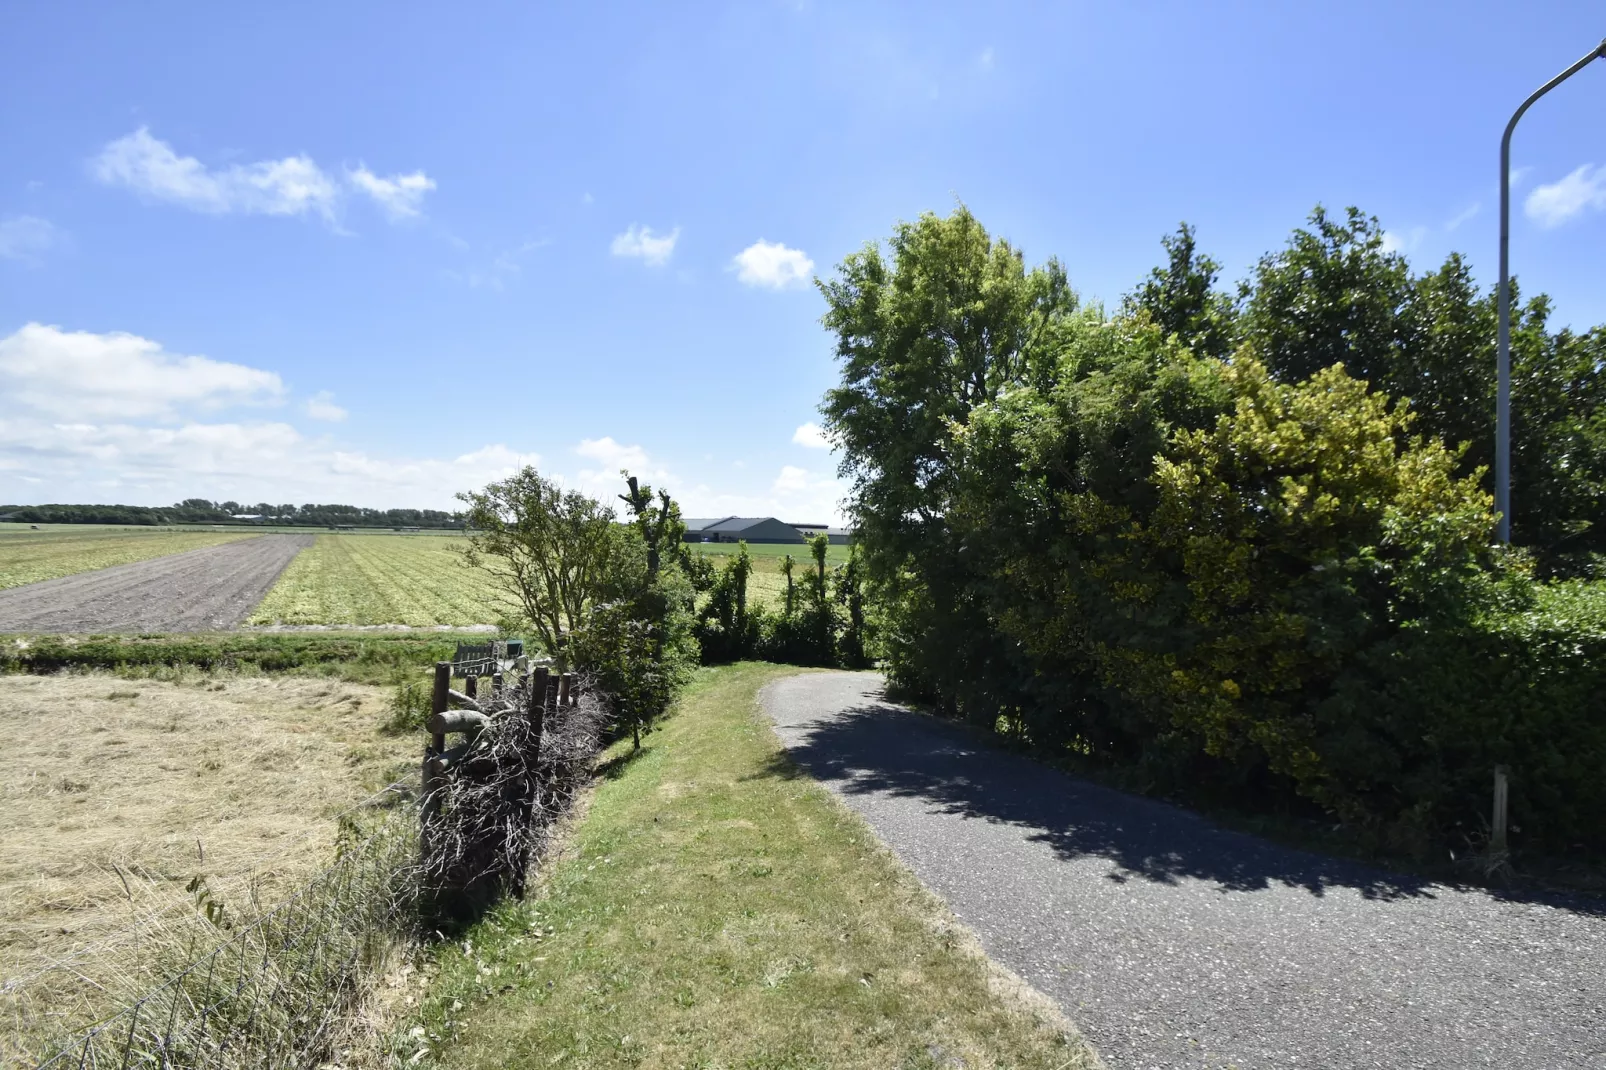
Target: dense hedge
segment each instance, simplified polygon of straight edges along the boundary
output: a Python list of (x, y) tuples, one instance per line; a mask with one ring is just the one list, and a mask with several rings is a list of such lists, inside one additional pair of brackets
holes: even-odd
[[(1575, 578), (1550, 585), (1535, 577), (1593, 573), (1606, 531), (1606, 377), (1595, 355), (1603, 335), (1546, 334), (1539, 298), (1525, 324), (1528, 368), (1518, 401), (1543, 410), (1560, 374), (1577, 411), (1552, 407), (1523, 427), (1530, 480), (1516, 529), (1527, 550), (1496, 554), (1487, 473), (1451, 435), (1482, 427), (1483, 380), (1466, 372), (1482, 358), (1485, 301), (1469, 290), (1459, 261), (1420, 279), (1384, 249), (1377, 226), (1354, 213), (1341, 225), (1319, 213), (1284, 252), (1265, 258), (1237, 301), (1213, 290), (1213, 266), (1193, 256), (1190, 234), (1173, 244), (1173, 261), (1116, 314), (1081, 304), (1055, 262), (1034, 269), (963, 210), (899, 226), (891, 242), (850, 256), (823, 289), (843, 375), (822, 409), (842, 450), (878, 641), (891, 680), (940, 709), (1053, 751), (1132, 770), (1154, 791), (1230, 798), (1237, 805), (1326, 815), (1411, 851), (1476, 846), (1486, 832), (1492, 767), (1510, 766), (1516, 848), (1606, 850), (1606, 701), (1601, 658), (1606, 589)], [(1422, 406), (1378, 386), (1409, 388)]]
[(1496, 763), (1510, 766), (1514, 842), (1555, 852), (1606, 848), (1606, 583), (1576, 581), (1518, 589), (1511, 601), (1463, 624), (1410, 634), (1376, 671), (1378, 699), (1368, 718), (1376, 724), (1403, 726), (1395, 791), (1420, 801), (1424, 813), (1447, 814), (1477, 830), (1490, 803), (1490, 771)]

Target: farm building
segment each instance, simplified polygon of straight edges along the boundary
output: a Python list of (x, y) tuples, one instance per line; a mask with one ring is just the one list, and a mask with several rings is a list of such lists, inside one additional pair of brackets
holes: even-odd
[(760, 518), (725, 517), (708, 519), (686, 519), (686, 542), (701, 542), (800, 543), (804, 538), (797, 528), (772, 517)]

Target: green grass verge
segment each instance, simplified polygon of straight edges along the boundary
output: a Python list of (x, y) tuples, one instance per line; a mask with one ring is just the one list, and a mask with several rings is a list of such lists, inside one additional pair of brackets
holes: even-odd
[(379, 634), (293, 633), (228, 633), (189, 635), (129, 635), (75, 636), (37, 635), (0, 636), (0, 672), (51, 672), (80, 669), (102, 669), (137, 675), (182, 668), (275, 672), (299, 672), (336, 677), (354, 682), (383, 684), (395, 682), (401, 672), (423, 668), (438, 660), (450, 660), (459, 641), (481, 643), (488, 637), (482, 633), (455, 634), (448, 632)]
[(1054, 1070), (1097, 1065), (1083, 1042), (1062, 1030), (1054, 1011), (984, 960), (971, 938), (846, 808), (812, 780), (795, 776), (755, 703), (759, 687), (796, 669), (745, 664), (704, 670), (675, 713), (636, 755), (625, 741), (605, 755), (604, 776), (539, 900), (505, 904), (453, 942), (437, 945), (420, 1016), (398, 1026), (395, 1053), (403, 1062), (451, 1067), (613, 1067), (836, 1068), (1037, 1067)]

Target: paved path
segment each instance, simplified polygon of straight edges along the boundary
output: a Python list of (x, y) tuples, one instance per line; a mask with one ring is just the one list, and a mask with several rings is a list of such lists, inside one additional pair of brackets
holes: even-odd
[(34, 583), (0, 591), (0, 632), (190, 632), (231, 629), (246, 618), (301, 549), (314, 543), (314, 535), (270, 534)]
[(1114, 1070), (1130, 1068), (1508, 1068), (1606, 1068), (1606, 906), (1596, 901), (1514, 899), (1419, 881), (1269, 844), (1158, 802), (1106, 790), (985, 745), (966, 730), (887, 704), (875, 673), (831, 673), (790, 677), (767, 687), (762, 699), (792, 757), (862, 814), (879, 835), (979, 936), (990, 954), (1058, 1002)]

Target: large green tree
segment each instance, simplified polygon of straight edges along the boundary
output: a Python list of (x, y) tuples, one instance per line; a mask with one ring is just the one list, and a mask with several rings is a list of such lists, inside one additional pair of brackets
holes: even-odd
[[(885, 248), (873, 243), (844, 260), (835, 278), (819, 284), (828, 306), (822, 323), (835, 335), (842, 384), (828, 392), (823, 407), (826, 424), (842, 452), (841, 472), (850, 482), (848, 506), (862, 544), (867, 578), (890, 608), (883, 633), (895, 677), (950, 702), (962, 680), (995, 677), (980, 667), (1002, 655), (966, 582), (965, 549), (947, 522), (956, 491), (949, 455), (972, 410), (1030, 376), (1033, 360), (1078, 302), (1057, 262), (1029, 269), (1013, 245), (993, 238), (962, 205), (946, 218), (930, 214), (896, 227)], [(953, 651), (954, 641), (929, 642), (932, 634), (976, 639)], [(934, 662), (926, 654), (936, 648), (946, 653)]]

